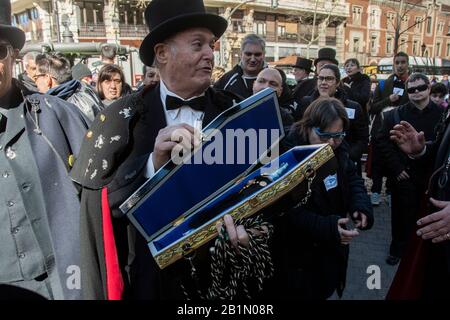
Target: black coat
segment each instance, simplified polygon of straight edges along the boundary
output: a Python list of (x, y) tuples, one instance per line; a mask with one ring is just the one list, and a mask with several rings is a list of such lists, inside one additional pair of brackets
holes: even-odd
[[(312, 185), (312, 195), (306, 205), (290, 210), (280, 217), (273, 220), (275, 228), (273, 242), (275, 276), (266, 289), (267, 296), (282, 298), (326, 299), (337, 289), (340, 294), (344, 288), (348, 257), (348, 246), (340, 245), (340, 237), (338, 232), (337, 221), (356, 211), (364, 213), (368, 219), (368, 226), (364, 229), (370, 229), (374, 222), (372, 207), (365, 188), (363, 179), (357, 175), (354, 163), (350, 160), (345, 140), (335, 152), (337, 162), (336, 171), (338, 183), (337, 187), (327, 190), (322, 179), (314, 181)], [(307, 144), (296, 132), (292, 132), (286, 139), (286, 143), (289, 147)]]
[(344, 91), (347, 98), (356, 102), (359, 103), (365, 115), (367, 115), (368, 106), (367, 106), (370, 99), (371, 91), (371, 82), (370, 78), (366, 75), (359, 72), (351, 77), (345, 77), (342, 82), (350, 85), (351, 87), (344, 85), (341, 87)]
[(293, 91), (293, 95), (294, 99), (297, 103), (301, 103), (300, 102), (303, 97), (309, 96), (313, 94), (317, 86), (317, 78), (315, 77), (316, 78), (300, 80), (297, 84)]
[[(409, 100), (408, 95), (405, 91), (398, 101), (394, 102), (394, 103), (390, 101), (389, 96), (393, 93), (393, 89), (394, 85), (398, 87), (404, 86), (403, 82), (397, 79), (396, 75), (391, 75), (388, 79), (384, 80), (380, 80), (374, 92), (373, 99), (370, 105), (369, 114), (374, 117), (374, 118), (371, 130), (371, 138), (376, 137), (381, 126), (382, 120), (382, 112), (384, 108), (391, 107), (397, 107), (406, 104)], [(380, 85), (382, 81), (384, 84)]]
[[(335, 95), (335, 98), (339, 99), (344, 105), (347, 108), (355, 110), (355, 114), (354, 119), (350, 119), (350, 127), (345, 138), (345, 139), (349, 145), (349, 150), (350, 158), (355, 162), (360, 160), (362, 155), (367, 148), (369, 132), (367, 117), (364, 117), (363, 112), (359, 104), (351, 100), (347, 99), (344, 92), (339, 88)], [(316, 90), (313, 95), (305, 97), (301, 100), (294, 115), (294, 120), (299, 121), (303, 116), (303, 114), (308, 106), (314, 101), (319, 98), (319, 94)]]
[[(101, 112), (97, 117), (84, 141), (78, 158), (71, 173), (72, 179), (82, 187), (81, 196), (81, 233), (82, 245), (81, 258), (82, 286), (85, 299), (107, 299), (108, 295), (102, 215), (102, 190), (107, 189), (107, 198), (113, 219), (114, 234), (120, 268), (125, 284), (125, 297), (144, 299), (173, 298), (180, 292), (180, 287), (176, 285), (176, 274), (160, 271), (149, 251), (146, 241), (129, 223), (127, 217), (122, 217), (118, 207), (145, 181), (144, 170), (160, 129), (167, 127), (158, 84), (154, 87), (148, 87), (138, 93), (133, 94), (119, 100)], [(235, 95), (210, 88), (205, 92), (208, 101), (203, 122), (207, 124), (223, 111), (232, 106)], [(95, 148), (94, 143), (101, 134), (107, 143), (102, 149)], [(110, 138), (120, 136), (119, 141)], [(105, 162), (109, 167), (103, 169)], [(93, 171), (98, 173), (92, 178)], [(128, 117), (123, 111), (127, 109)]]
[(250, 97), (253, 93), (253, 82), (249, 85), (247, 85), (243, 78), (243, 71), (242, 67), (238, 64), (233, 69), (226, 73), (214, 84), (214, 88), (219, 89), (226, 90), (231, 92), (241, 97), (245, 98)]
[[(423, 180), (426, 173), (426, 168), (430, 165), (410, 159), (405, 153), (404, 154), (390, 138), (390, 130), (401, 120), (407, 121), (419, 132), (424, 131), (426, 141), (434, 141), (436, 133), (435, 131), (436, 125), (440, 122), (443, 113), (441, 108), (430, 101), (429, 105), (422, 111), (419, 110), (410, 102), (397, 108), (384, 113), (382, 125), (376, 137), (376, 139), (384, 165), (387, 170), (387, 174), (395, 178), (404, 170), (415, 180)], [(397, 113), (398, 119), (395, 119), (394, 113)]]

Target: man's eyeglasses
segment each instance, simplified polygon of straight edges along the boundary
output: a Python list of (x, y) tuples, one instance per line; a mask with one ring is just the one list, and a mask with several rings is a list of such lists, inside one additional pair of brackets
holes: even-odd
[(8, 44), (0, 44), (0, 60), (2, 60), (6, 59), (9, 55), (10, 51), (12, 48), (12, 46)]
[(324, 132), (320, 130), (321, 129), (317, 127), (313, 127), (313, 129), (317, 136), (323, 141), (327, 141), (331, 139), (342, 140), (345, 138), (346, 134), (345, 132)]
[(324, 82), (333, 82), (337, 79), (335, 77), (329, 76), (321, 77), (323, 76), (318, 76), (318, 81), (322, 82), (326, 81)]
[(428, 89), (429, 87), (428, 85), (424, 84), (422, 85), (421, 85), (413, 87), (408, 87), (407, 92), (411, 94), (415, 93), (417, 89), (418, 92), (422, 92)]

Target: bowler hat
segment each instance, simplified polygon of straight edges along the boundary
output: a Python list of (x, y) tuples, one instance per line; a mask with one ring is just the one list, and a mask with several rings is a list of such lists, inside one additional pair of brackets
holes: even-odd
[(150, 31), (141, 44), (139, 52), (140, 58), (145, 65), (150, 66), (153, 64), (155, 55), (154, 48), (156, 44), (160, 43), (169, 37), (177, 33), (190, 28), (199, 27), (208, 28), (218, 38), (224, 33), (227, 27), (227, 21), (218, 15), (206, 13), (203, 0), (152, 0), (145, 10), (145, 19)]
[(314, 66), (316, 66), (319, 61), (326, 60), (332, 61), (335, 65), (339, 65), (339, 63), (336, 59), (336, 51), (332, 48), (320, 48), (318, 52), (318, 59), (317, 57), (314, 61)]
[(293, 67), (306, 70), (307, 72), (311, 72), (312, 62), (310, 59), (303, 58), (301, 57), (297, 57), (295, 65)]
[(23, 46), (25, 42), (25, 33), (20, 29), (11, 25), (11, 4), (10, 0), (0, 0), (0, 39), (6, 40), (11, 44), (13, 48), (20, 50)]

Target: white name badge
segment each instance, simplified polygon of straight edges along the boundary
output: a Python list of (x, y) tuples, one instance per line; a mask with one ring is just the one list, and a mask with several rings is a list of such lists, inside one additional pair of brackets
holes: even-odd
[(347, 108), (345, 108), (347, 113), (348, 118), (351, 119), (355, 119), (355, 109)]
[(323, 180), (326, 190), (328, 191), (332, 189), (337, 187), (338, 185), (338, 183), (337, 174), (333, 174), (335, 175), (330, 175)]
[(403, 96), (404, 92), (404, 89), (402, 88), (394, 87), (393, 90), (393, 94), (396, 94), (400, 96)]

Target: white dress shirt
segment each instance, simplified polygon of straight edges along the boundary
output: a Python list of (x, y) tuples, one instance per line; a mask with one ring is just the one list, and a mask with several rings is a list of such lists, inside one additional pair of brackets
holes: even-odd
[[(184, 101), (188, 101), (200, 96), (196, 96), (188, 99), (184, 99), (169, 90), (166, 86), (162, 80), (160, 82), (160, 97), (165, 115), (167, 126), (177, 125), (178, 124), (185, 123), (191, 126), (201, 130), (201, 126), (204, 113), (203, 111), (198, 111), (193, 109), (188, 106), (183, 106), (177, 109), (173, 110), (166, 110), (166, 97), (169, 95), (180, 99)], [(144, 175), (147, 178), (151, 178), (155, 173), (152, 157), (153, 153), (151, 153), (146, 166), (146, 171)]]

